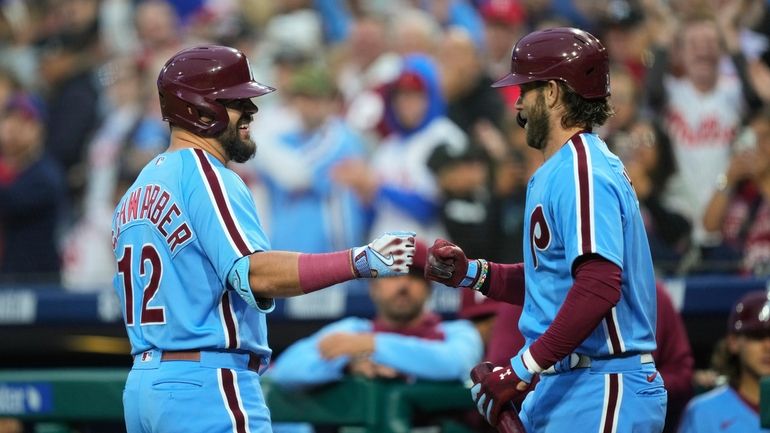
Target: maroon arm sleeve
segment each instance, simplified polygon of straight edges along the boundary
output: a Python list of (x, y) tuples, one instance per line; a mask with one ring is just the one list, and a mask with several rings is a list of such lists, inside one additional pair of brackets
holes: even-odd
[(599, 256), (594, 255), (586, 258), (576, 268), (574, 282), (554, 320), (545, 333), (530, 346), (529, 351), (536, 363), (542, 368), (547, 368), (571, 353), (594, 331), (601, 321), (620, 300), (621, 288), (621, 269), (615, 264)]
[(486, 280), (482, 286), (480, 291), (489, 298), (515, 305), (523, 305), (524, 299), (525, 282), (524, 275), (524, 263), (510, 264), (500, 264), (489, 262), (489, 272)]

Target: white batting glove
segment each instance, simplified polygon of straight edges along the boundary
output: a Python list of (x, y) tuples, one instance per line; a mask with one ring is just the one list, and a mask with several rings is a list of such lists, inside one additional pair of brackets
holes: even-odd
[(415, 249), (415, 233), (407, 231), (386, 232), (368, 245), (351, 249), (351, 257), (355, 273), (357, 278), (376, 278), (389, 277), (407, 274), (412, 263)]

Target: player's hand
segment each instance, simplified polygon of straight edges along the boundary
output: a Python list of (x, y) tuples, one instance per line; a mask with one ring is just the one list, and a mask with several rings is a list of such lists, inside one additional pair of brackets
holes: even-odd
[[(424, 275), (426, 279), (436, 281), (451, 287), (460, 287), (464, 280), (466, 279), (469, 267), (469, 262), (461, 248), (443, 239), (437, 239), (432, 246), (428, 249), (427, 258), (427, 266), (425, 266)], [(470, 278), (475, 281), (475, 275)]]
[(354, 357), (369, 356), (374, 350), (374, 335), (370, 333), (358, 333), (337, 332), (326, 335), (319, 340), (318, 349), (322, 358), (327, 359), (333, 359), (342, 356), (350, 356)]
[(370, 379), (381, 378), (385, 378), (390, 379), (398, 377), (398, 372), (393, 368), (373, 362), (369, 357), (358, 357), (351, 359), (346, 370), (351, 374), (365, 377)]
[(404, 275), (409, 272), (409, 267), (412, 263), (415, 252), (415, 232), (398, 231), (396, 232), (387, 232), (367, 245), (351, 249), (351, 255), (356, 278), (377, 278)]
[(482, 378), (480, 382), (474, 384), (470, 392), (479, 412), (491, 425), (497, 426), (502, 410), (509, 406), (511, 402), (519, 404), (527, 394), (531, 378), (527, 381), (519, 377), (511, 365), (503, 366), (493, 366), (488, 362), (484, 362), (485, 368), (493, 370)]

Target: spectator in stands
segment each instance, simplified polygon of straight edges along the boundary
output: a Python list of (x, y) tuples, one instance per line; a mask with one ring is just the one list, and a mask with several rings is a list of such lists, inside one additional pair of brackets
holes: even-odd
[[(647, 98), (654, 112), (664, 112), (664, 128), (671, 139), (677, 170), (665, 194), (667, 204), (688, 217), (694, 228), (693, 239), (697, 245), (704, 246), (704, 258), (709, 259), (709, 248), (718, 243), (718, 236), (706, 232), (702, 224), (703, 214), (713, 190), (714, 174), (722, 172), (726, 167), (731, 144), (747, 110), (756, 110), (761, 103), (747, 77), (746, 61), (740, 50), (736, 0), (730, 0), (727, 7), (719, 11), (718, 19), (709, 11), (694, 10), (683, 22), (679, 30), (672, 25), (670, 11), (666, 9), (663, 2), (645, 2), (653, 26), (655, 41), (653, 66), (647, 75)], [(680, 47), (676, 58), (681, 59), (682, 77), (666, 76), (671, 57), (670, 46), (676, 41)], [(725, 53), (730, 55), (738, 77), (720, 71), (720, 61)], [(726, 52), (721, 48), (720, 39), (724, 41)]]
[(669, 139), (661, 127), (652, 121), (636, 120), (629, 127), (627, 131), (615, 134), (611, 142), (614, 150), (622, 160), (639, 200), (650, 245), (651, 253), (657, 269), (665, 273), (672, 273), (679, 269), (679, 262), (688, 250), (690, 244), (691, 224), (682, 214), (666, 206), (662, 194), (675, 172), (673, 156)]
[(510, 69), (510, 57), (512, 46), (512, 41), (516, 41), (523, 35), (527, 25), (525, 10), (520, 0), (496, 0), (483, 2), (480, 7), (480, 12), (485, 24), (485, 34), (487, 65), (487, 72), (492, 78), (496, 79), (507, 74)]
[[(109, 62), (100, 67), (97, 75), (105, 97), (103, 104), (104, 118), (86, 147), (86, 182), (81, 216), (67, 235), (64, 243), (63, 282), (68, 289), (89, 290), (109, 290), (113, 279), (115, 262), (112, 252), (111, 220), (116, 202), (115, 198), (121, 164), (124, 158), (134, 157), (138, 149), (133, 148), (135, 135), (143, 113), (144, 103), (141, 80), (141, 72), (136, 60), (128, 56)], [(149, 148), (141, 162), (147, 163), (150, 159)], [(144, 166), (137, 160), (135, 170)], [(152, 155), (157, 155), (156, 149), (152, 148)], [(168, 132), (168, 126), (164, 124), (164, 132)]]
[(60, 167), (45, 151), (43, 139), (45, 133), (44, 120), (41, 109), (28, 95), (16, 94), (0, 114), (0, 203), (0, 280), (5, 283), (20, 282), (58, 283), (60, 278), (60, 261), (57, 236), (66, 200), (65, 184)]
[(268, 232), (274, 249), (311, 253), (331, 251), (338, 247), (362, 242), (367, 232), (364, 206), (350, 188), (337, 184), (332, 180), (331, 173), (337, 163), (347, 160), (364, 161), (364, 145), (358, 136), (335, 115), (339, 110), (339, 96), (330, 73), (322, 66), (308, 65), (295, 73), (284, 90), (289, 96), (290, 104), (299, 115), (301, 123), (271, 139), (260, 143), (260, 158), (254, 159), (258, 172), (267, 185), (270, 206), (267, 217), (270, 222)]
[(427, 164), (430, 155), (439, 145), (449, 145), (454, 151), (462, 151), (467, 145), (467, 139), (464, 133), (446, 117), (446, 103), (440, 91), (438, 72), (435, 62), (426, 55), (411, 55), (404, 58), (404, 67), (397, 80), (389, 85), (385, 102), (385, 119), (391, 133), (376, 149), (371, 160), (371, 168), (360, 161), (348, 161), (335, 168), (333, 175), (337, 181), (352, 187), (364, 203), (372, 203), (375, 214), (371, 232), (386, 231), (395, 226), (418, 232), (426, 240), (444, 233), (438, 218), (439, 193), (436, 181)]
[(346, 318), (326, 326), (314, 334), (293, 344), (280, 355), (267, 373), (275, 382), (288, 387), (312, 386), (340, 380), (346, 373), (371, 378), (378, 377), (435, 380), (467, 380), (470, 369), (481, 360), (483, 352), (482, 339), (475, 327), (467, 320), (441, 321), (439, 316), (424, 309), (431, 292), (430, 284), (423, 279), (422, 269), (413, 266), (410, 275), (374, 281), (370, 288), (370, 295), (375, 305), (376, 317), (372, 320), (357, 318)]
[(453, 28), (446, 31), (439, 48), (438, 54), (443, 92), (447, 101), (447, 116), (464, 131), (467, 135), (472, 136), (478, 123), (483, 120), (488, 122), (498, 129), (503, 128), (503, 120), (506, 114), (506, 107), (501, 95), (496, 89), (491, 87), (493, 81), (485, 71), (482, 57), (470, 36), (464, 29)]
[(424, 54), (431, 55), (435, 54), (437, 48), (442, 34), (442, 30), (435, 17), (426, 12), (419, 9), (410, 8), (398, 11), (397, 18), (391, 21), (390, 37), (392, 38), (394, 51), (403, 57), (412, 54)]
[(493, 182), (489, 158), (479, 146), (471, 146), (459, 151), (447, 145), (442, 145), (437, 147), (428, 160), (428, 165), (436, 177), (441, 194), (439, 209), (440, 219), (450, 239), (464, 247), (470, 257), (495, 257), (500, 239), (499, 203), (493, 193)]
[(687, 407), (683, 415), (679, 433), (719, 433), (726, 432), (757, 433), (769, 431), (760, 427), (759, 407), (760, 399), (760, 378), (770, 374), (770, 319), (767, 312), (770, 307), (766, 291), (754, 291), (743, 296), (732, 308), (728, 321), (727, 335), (724, 341), (718, 344), (714, 356), (714, 367), (727, 377), (728, 383), (694, 398)]
[(764, 276), (770, 275), (770, 107), (767, 107), (751, 121), (733, 146), (733, 155), (725, 172), (719, 176), (716, 189), (713, 193), (704, 214), (703, 224), (706, 229), (718, 231), (722, 233), (725, 244), (742, 257), (741, 268), (746, 272)]

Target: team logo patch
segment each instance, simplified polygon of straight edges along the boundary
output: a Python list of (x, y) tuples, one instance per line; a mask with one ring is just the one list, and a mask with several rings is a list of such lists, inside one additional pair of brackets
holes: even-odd
[(147, 352), (143, 352), (141, 356), (141, 362), (150, 362), (152, 359), (152, 352), (150, 351), (145, 351)]
[(546, 219), (544, 213), (542, 205), (538, 204), (531, 213), (529, 226), (530, 230), (530, 248), (533, 262), (533, 266), (536, 270), (538, 266), (538, 260), (536, 250), (544, 251), (549, 247), (551, 239), (551, 233)]
[(164, 163), (165, 159), (165, 157), (163, 156), (161, 156), (157, 158), (155, 164), (157, 166), (159, 166)]

